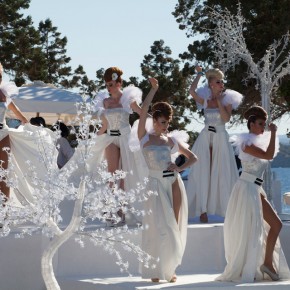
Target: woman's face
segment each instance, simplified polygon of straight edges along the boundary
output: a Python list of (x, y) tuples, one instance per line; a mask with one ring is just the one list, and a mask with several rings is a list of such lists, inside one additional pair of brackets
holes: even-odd
[(109, 93), (110, 94), (114, 93), (120, 90), (121, 86), (121, 83), (119, 82), (117, 82), (113, 80), (112, 80), (108, 82), (106, 82), (106, 87)]
[(222, 92), (224, 89), (224, 80), (221, 78), (214, 78), (210, 81), (209, 85), (212, 91), (215, 92)]
[(154, 119), (153, 123), (155, 132), (158, 133), (162, 134), (163, 133), (167, 133), (170, 121), (171, 120), (166, 119), (166, 118), (162, 116), (155, 119)]
[(266, 121), (262, 119), (257, 119), (256, 121), (251, 123), (250, 126), (250, 130), (251, 128), (250, 132), (257, 135), (262, 134), (264, 133), (266, 124)]

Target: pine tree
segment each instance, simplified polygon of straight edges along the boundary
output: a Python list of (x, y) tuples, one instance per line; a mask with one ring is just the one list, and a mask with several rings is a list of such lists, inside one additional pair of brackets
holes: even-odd
[(174, 110), (174, 117), (171, 124), (170, 130), (178, 129), (181, 130), (185, 130), (186, 125), (190, 124), (192, 112), (196, 111), (196, 106), (189, 95), (188, 88), (192, 78), (182, 69), (180, 60), (171, 57), (172, 52), (170, 48), (164, 44), (164, 40), (155, 41), (151, 47), (151, 53), (144, 56), (144, 59), (141, 65), (142, 74), (145, 79), (138, 84), (143, 91), (145, 97), (150, 89), (147, 79), (150, 77), (156, 77), (159, 82), (159, 88), (154, 99), (154, 102), (165, 101), (171, 104)]
[(51, 19), (47, 19), (43, 22), (42, 20), (39, 24), (40, 41), (41, 45), (41, 49), (45, 56), (45, 64), (44, 68), (46, 72), (45, 78), (43, 75), (42, 80), (47, 83), (60, 84), (71, 74), (71, 68), (68, 64), (72, 58), (66, 56), (67, 37), (61, 37), (61, 33), (57, 31), (57, 27), (53, 26)]
[(39, 42), (38, 33), (33, 26), (32, 20), (30, 16), (24, 17), (20, 11), (29, 7), (30, 0), (0, 0), (0, 59), (6, 72), (13, 78), (18, 85), (23, 84), (27, 78), (27, 73), (30, 68), (31, 61), (37, 54), (35, 51), (35, 46)]
[(72, 78), (63, 80), (61, 84), (62, 84), (63, 87), (68, 88), (74, 88), (78, 89), (79, 94), (83, 95), (84, 94), (93, 97), (98, 89), (97, 82), (89, 79), (82, 65), (79, 65), (74, 71), (73, 75), (72, 73)]

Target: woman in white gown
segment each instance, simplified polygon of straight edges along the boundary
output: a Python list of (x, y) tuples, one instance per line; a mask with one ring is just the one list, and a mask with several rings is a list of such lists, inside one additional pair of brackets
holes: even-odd
[(224, 75), (219, 69), (211, 69), (206, 72), (208, 84), (203, 87), (196, 89), (200, 78), (202, 74), (202, 67), (196, 66), (197, 75), (190, 88), (190, 92), (199, 107), (204, 109), (205, 127), (200, 133), (191, 150), (198, 156), (200, 161), (190, 167), (190, 171), (188, 176), (187, 191), (189, 207), (189, 217), (200, 216), (200, 222), (208, 222), (208, 214), (216, 214), (221, 216), (225, 215), (227, 205), (230, 195), (233, 186), (238, 177), (238, 172), (233, 150), (229, 142), (229, 136), (225, 128), (225, 124), (231, 119), (232, 109), (236, 109), (242, 100), (242, 95), (235, 91), (229, 89), (225, 90), (223, 82)]
[[(143, 250), (155, 258), (160, 258), (155, 268), (149, 268), (142, 266), (142, 278), (150, 278), (154, 282), (159, 282), (160, 278), (172, 282), (176, 281), (175, 269), (181, 264), (186, 242), (187, 230), (187, 199), (184, 186), (181, 178), (178, 172), (183, 170), (197, 160), (196, 156), (188, 149), (186, 145), (178, 136), (181, 136), (180, 132), (167, 133), (168, 128), (172, 115), (172, 107), (167, 103), (163, 102), (154, 104), (152, 108), (153, 122), (151, 126), (154, 130), (146, 131), (145, 125), (149, 106), (158, 88), (158, 81), (155, 79), (150, 79), (152, 87), (148, 95), (143, 103), (138, 126), (138, 137), (140, 141), (140, 146), (149, 170), (149, 180), (147, 189), (157, 193), (157, 195), (150, 195), (144, 206), (145, 213), (147, 213), (143, 219), (143, 225), (145, 229), (142, 234), (142, 246)], [(188, 159), (181, 167), (177, 167), (171, 160), (171, 155), (178, 152), (185, 155)]]
[(265, 122), (268, 115), (263, 108), (257, 106), (251, 108), (245, 113), (245, 117), (248, 121), (247, 125), (250, 133), (242, 134), (238, 137), (236, 144), (242, 164), (243, 170), (233, 189), (228, 205), (224, 225), (224, 237), (225, 253), (227, 264), (223, 274), (217, 278), (217, 280), (226, 281), (233, 281), (252, 282), (255, 280), (261, 280), (265, 273), (273, 280), (290, 278), (290, 274), (278, 237), (280, 231), (282, 227), (282, 222), (270, 204), (262, 187), (264, 171), (268, 163), (277, 153), (278, 141), (276, 141), (276, 133), (277, 127), (273, 124), (269, 125), (270, 132), (264, 132)]
[[(99, 130), (93, 154), (94, 166), (95, 166), (105, 158), (108, 164), (108, 171), (112, 173), (119, 169), (121, 169), (127, 173), (125, 179), (122, 179), (120, 183), (120, 188), (126, 191), (136, 188), (136, 184), (141, 181), (137, 173), (138, 173), (136, 162), (133, 152), (130, 151), (128, 144), (131, 131), (131, 127), (129, 123), (129, 115), (134, 112), (140, 114), (141, 110), (139, 105), (142, 100), (142, 92), (139, 88), (132, 86), (127, 87), (122, 90), (122, 70), (116, 67), (110, 67), (105, 71), (104, 78), (109, 95), (107, 94), (98, 94), (95, 100), (96, 110), (102, 121), (102, 126)], [(125, 216), (120, 210), (118, 214), (121, 218), (121, 222), (125, 222)]]
[[(28, 166), (27, 162), (30, 162), (31, 166), (36, 168), (37, 177), (41, 179), (45, 179), (47, 175), (47, 169), (46, 165), (39, 161), (40, 156), (45, 156), (46, 150), (40, 148), (36, 138), (39, 138), (43, 144), (47, 144), (47, 146), (55, 147), (55, 137), (49, 129), (31, 125), (13, 101), (13, 97), (18, 94), (18, 89), (13, 82), (2, 82), (3, 67), (0, 63), (0, 158), (2, 165), (2, 169), (6, 170), (1, 174), (0, 189), (3, 195), (2, 202), (14, 202), (12, 198), (9, 199), (12, 187), (15, 195), (21, 204), (34, 204), (35, 198), (33, 194), (34, 186), (33, 181), (35, 176), (29, 176), (28, 171)], [(7, 110), (11, 110), (20, 121), (25, 124), (17, 129), (9, 128), (6, 123), (5, 117)], [(7, 147), (11, 149), (10, 160), (7, 152), (2, 150)], [(5, 210), (9, 211), (9, 207), (5, 207)], [(55, 167), (56, 165), (56, 157), (55, 159)]]
[[(11, 99), (11, 96), (18, 94), (18, 89), (14, 83), (2, 83), (3, 68), (0, 62), (0, 158), (2, 165), (3, 170), (8, 168), (8, 154), (2, 148), (10, 148), (10, 143), (8, 131), (8, 127), (6, 124), (5, 117), (7, 109), (11, 110), (22, 123), (27, 123), (28, 121)], [(10, 189), (7, 185), (5, 180), (0, 182), (0, 188), (1, 192), (4, 196), (3, 198), (4, 202), (9, 199), (10, 195)]]

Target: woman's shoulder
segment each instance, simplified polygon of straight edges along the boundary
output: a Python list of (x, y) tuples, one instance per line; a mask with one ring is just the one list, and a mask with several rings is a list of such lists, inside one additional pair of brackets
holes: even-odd
[(223, 94), (223, 99), (222, 101), (223, 105), (232, 105), (233, 110), (234, 109), (237, 109), (239, 105), (240, 105), (243, 100), (244, 96), (240, 93), (234, 90), (228, 89), (226, 89)]
[(123, 104), (123, 108), (124, 107), (129, 104), (129, 106), (132, 102), (136, 102), (137, 104), (141, 104), (142, 100), (142, 90), (139, 88), (134, 86), (134, 85), (130, 85), (126, 87), (125, 87), (122, 92), (121, 103)]

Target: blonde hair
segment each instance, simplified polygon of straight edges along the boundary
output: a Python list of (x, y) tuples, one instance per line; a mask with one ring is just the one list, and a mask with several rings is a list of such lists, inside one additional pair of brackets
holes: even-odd
[(107, 69), (106, 70), (104, 74), (104, 78), (105, 82), (109, 82), (112, 81), (112, 77), (113, 73), (116, 73), (118, 76), (117, 80), (116, 78), (116, 82), (117, 82), (121, 83), (122, 81), (121, 74), (122, 76), (123, 72), (120, 68), (116, 67), (111, 67)]
[(209, 83), (212, 79), (216, 78), (219, 79), (223, 79), (224, 77), (224, 73), (220, 70), (217, 68), (213, 68), (215, 69), (210, 69), (205, 73), (207, 74), (205, 74), (208, 81)]

